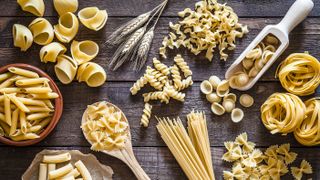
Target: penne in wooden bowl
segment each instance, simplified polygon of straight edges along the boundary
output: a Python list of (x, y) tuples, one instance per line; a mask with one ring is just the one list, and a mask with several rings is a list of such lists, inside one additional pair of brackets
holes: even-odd
[[(57, 96), (51, 100), (47, 100), (52, 107), (52, 111), (50, 113), (50, 117), (47, 117), (48, 121), (45, 125), (41, 126), (37, 124), (38, 127), (43, 127), (34, 132), (32, 130), (30, 134), (36, 136), (36, 138), (25, 138), (25, 136), (30, 131), (26, 130), (25, 134), (21, 133), (23, 129), (17, 129), (17, 126), (21, 126), (21, 118), (19, 125), (17, 125), (17, 120), (15, 120), (15, 127), (12, 133), (12, 125), (10, 128), (10, 133), (16, 134), (20, 133), (17, 137), (16, 135), (10, 136), (0, 136), (0, 142), (8, 145), (15, 146), (27, 146), (35, 144), (41, 141), (49, 135), (56, 126), (62, 114), (63, 110), (63, 99), (60, 91), (57, 86), (51, 78), (44, 72), (38, 68), (27, 64), (18, 63), (16, 64), (11, 64), (1, 67), (0, 68), (0, 75), (9, 71), (10, 68), (22, 69), (34, 72), (34, 74), (38, 73), (38, 79), (43, 79), (47, 78), (47, 82), (45, 84), (52, 90), (52, 94), (54, 94)], [(27, 120), (31, 118), (39, 117), (41, 113), (35, 113), (27, 116)], [(26, 100), (27, 98), (17, 96), (18, 99)], [(4, 123), (3, 120), (7, 122), (6, 115), (0, 123)], [(11, 99), (10, 93), (8, 96), (4, 91), (3, 96), (7, 96)], [(14, 112), (12, 112), (12, 120), (14, 117)], [(35, 110), (36, 112), (36, 108), (30, 109), (30, 111)], [(13, 88), (1, 88), (4, 89), (15, 89)], [(15, 138), (19, 137), (19, 139), (13, 140), (15, 136)], [(23, 88), (29, 90), (33, 88), (31, 88)], [(22, 114), (19, 114), (20, 119)], [(13, 119), (12, 124), (14, 124), (14, 120)], [(35, 95), (41, 95), (40, 93)], [(4, 129), (6, 128), (1, 127)], [(39, 100), (36, 101), (39, 102)], [(16, 110), (21, 111), (22, 110)], [(28, 106), (31, 107), (33, 106)], [(10, 119), (11, 121), (11, 116)]]

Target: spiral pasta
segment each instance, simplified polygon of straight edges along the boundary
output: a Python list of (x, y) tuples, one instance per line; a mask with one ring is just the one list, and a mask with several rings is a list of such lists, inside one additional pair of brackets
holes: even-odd
[(67, 50), (65, 46), (57, 42), (53, 42), (47, 45), (42, 47), (40, 51), (40, 58), (41, 62), (47, 63), (48, 62), (56, 62), (58, 56), (64, 54)]
[(153, 59), (153, 64), (156, 70), (160, 71), (162, 74), (166, 76), (170, 74), (170, 68), (164, 64), (159, 61), (158, 59), (154, 58)]
[(78, 66), (76, 62), (70, 57), (66, 55), (61, 55), (57, 57), (57, 63), (54, 68), (57, 78), (64, 84), (68, 84), (72, 82), (75, 77), (77, 70)]
[(68, 12), (60, 16), (58, 24), (54, 26), (54, 31), (57, 38), (60, 41), (64, 43), (69, 43), (76, 35), (78, 31), (79, 26), (79, 22), (77, 18), (73, 13), (69, 12)]
[(79, 11), (78, 16), (81, 23), (89, 29), (97, 31), (104, 27), (107, 21), (108, 17), (107, 11), (105, 10), (100, 10), (96, 7), (88, 7)]
[(191, 76), (192, 74), (192, 72), (189, 67), (180, 54), (177, 54), (174, 58), (174, 60), (175, 62), (184, 74), (185, 77)]
[(30, 48), (33, 42), (33, 37), (31, 31), (26, 27), (22, 25), (18, 24), (14, 24), (12, 29), (14, 45), (15, 47), (19, 47), (21, 51), (25, 51), (29, 48)]
[(61, 16), (66, 13), (69, 12), (73, 13), (77, 11), (78, 7), (78, 0), (53, 0), (54, 7), (57, 12), (59, 15), (60, 16)]
[(95, 63), (91, 62), (88, 62), (81, 65), (80, 66), (77, 73), (77, 80), (80, 82), (84, 81), (90, 87), (97, 87), (103, 85), (107, 78), (106, 72), (104, 70), (101, 66)]
[(143, 76), (136, 81), (130, 89), (131, 94), (134, 95), (138, 93), (138, 90), (139, 92), (141, 88), (145, 86), (148, 82), (147, 77), (146, 79), (146, 75)]
[(266, 128), (270, 130), (272, 134), (279, 133), (286, 134), (294, 131), (301, 123), (305, 117), (306, 107), (299, 97), (295, 95), (288, 93), (274, 93), (269, 97), (261, 107), (261, 117), (262, 121)]
[(186, 77), (188, 78), (182, 80), (180, 85), (176, 87), (175, 85), (175, 89), (178, 91), (179, 91), (183, 90), (189, 87), (193, 84), (193, 81), (191, 76)]
[(179, 71), (179, 69), (177, 65), (173, 65), (170, 69), (171, 69), (172, 78), (174, 85), (175, 88), (178, 89), (181, 87), (182, 83), (182, 79), (181, 75)]
[(151, 116), (152, 107), (149, 103), (145, 103), (145, 105), (142, 116), (140, 124), (145, 127), (148, 127), (150, 118)]
[(297, 141), (302, 144), (308, 146), (315, 146), (320, 144), (320, 99), (318, 98), (314, 98), (310, 99), (305, 102), (306, 108), (306, 116), (302, 122), (296, 129), (294, 132), (294, 135)]
[(80, 65), (91, 60), (96, 57), (99, 51), (99, 46), (94, 42), (89, 40), (81, 41), (79, 42), (74, 40), (71, 45), (71, 53), (74, 60), (76, 60), (79, 65)]
[(169, 102), (169, 97), (165, 92), (161, 91), (157, 91), (153, 92), (145, 93), (143, 94), (144, 100), (145, 104), (146, 103), (150, 101), (151, 100), (160, 100), (160, 101), (165, 103), (168, 104)]
[(167, 76), (163, 76), (161, 73), (154, 69), (148, 66), (146, 72), (146, 77), (148, 81), (151, 86), (158, 90), (161, 90), (164, 85), (163, 81), (165, 81), (165, 79), (163, 79)]
[(170, 85), (167, 83), (163, 90), (165, 94), (166, 94), (170, 97), (179, 101), (184, 102), (185, 94), (178, 91), (174, 89), (175, 88), (171, 85)]
[(319, 78), (320, 80), (320, 64), (318, 60), (312, 56), (306, 53), (294, 53), (287, 57), (279, 66), (276, 73), (282, 85), (287, 91), (296, 95), (303, 96), (313, 94), (320, 83)]
[(33, 35), (34, 42), (40, 45), (46, 45), (52, 42), (52, 41), (54, 37), (54, 31), (52, 26), (50, 23), (50, 22), (43, 18), (37, 18), (31, 22), (28, 26)]
[(26, 11), (31, 13), (35, 15), (36, 16), (43, 16), (44, 14), (45, 9), (45, 5), (43, 0), (17, 0), (17, 2), (20, 6), (23, 11)]

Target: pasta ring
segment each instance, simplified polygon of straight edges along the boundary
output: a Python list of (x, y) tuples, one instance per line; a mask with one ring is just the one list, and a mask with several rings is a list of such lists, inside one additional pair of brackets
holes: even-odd
[(37, 18), (31, 22), (28, 26), (33, 35), (34, 42), (40, 45), (46, 45), (52, 42), (52, 41), (54, 37), (54, 31), (52, 26), (50, 23), (50, 22), (43, 18)]
[(61, 42), (65, 43), (69, 43), (76, 35), (78, 31), (79, 27), (79, 22), (77, 18), (73, 13), (69, 12), (67, 13), (66, 13), (61, 16), (60, 16), (58, 24), (54, 26), (54, 31), (56, 36)]
[(78, 70), (77, 76), (77, 80), (80, 82), (85, 81), (89, 87), (97, 87), (103, 85), (103, 84), (106, 80), (107, 76), (106, 77), (106, 73), (103, 68), (99, 65), (95, 63), (91, 62), (88, 62), (81, 65)]
[(25, 51), (29, 48), (30, 48), (33, 42), (33, 37), (31, 31), (26, 27), (22, 25), (18, 24), (14, 24), (12, 29), (14, 45), (16, 47), (18, 47), (22, 50), (20, 51)]
[(54, 7), (57, 12), (59, 15), (60, 16), (61, 16), (66, 13), (69, 12), (73, 13), (77, 11), (78, 7), (78, 0), (53, 0)]
[(78, 66), (75, 60), (74, 60), (70, 57), (66, 55), (61, 55), (57, 57), (57, 63), (54, 68), (57, 78), (64, 84), (68, 84), (72, 82), (75, 77), (77, 70)]
[(67, 50), (65, 46), (57, 42), (53, 42), (47, 45), (42, 47), (40, 51), (40, 58), (41, 62), (47, 63), (48, 62), (56, 62), (57, 57), (60, 55), (64, 54), (66, 51)]
[(45, 7), (44, 1), (42, 0), (17, 0), (18, 5), (19, 4), (23, 11), (26, 11), (31, 13), (35, 15), (35, 16), (39, 16), (39, 17), (44, 15)]
[(276, 74), (280, 80), (281, 84), (287, 91), (296, 95), (303, 96), (313, 94), (320, 83), (319, 78), (320, 80), (320, 64), (318, 60), (314, 57), (306, 53), (294, 53), (287, 57), (278, 67)]
[(71, 53), (74, 60), (76, 60), (79, 65), (80, 65), (91, 60), (96, 57), (99, 51), (99, 47), (96, 42), (90, 41), (88, 40), (79, 42), (74, 40), (71, 45)]
[(103, 28), (105, 25), (107, 21), (108, 17), (107, 11), (105, 10), (100, 10), (96, 7), (88, 7), (79, 11), (78, 16), (81, 23), (88, 28), (92, 30), (97, 31)]

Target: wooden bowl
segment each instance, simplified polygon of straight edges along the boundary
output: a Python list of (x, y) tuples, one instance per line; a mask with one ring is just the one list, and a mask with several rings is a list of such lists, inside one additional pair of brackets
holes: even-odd
[(1, 67), (0, 68), (0, 74), (6, 72), (7, 72), (9, 67), (16, 67), (25, 69), (33, 71), (39, 74), (40, 77), (45, 77), (49, 79), (49, 84), (52, 90), (59, 95), (59, 97), (55, 99), (55, 110), (52, 119), (45, 129), (39, 135), (40, 137), (36, 139), (21, 141), (14, 141), (5, 137), (0, 136), (0, 142), (1, 142), (8, 145), (17, 146), (27, 146), (35, 144), (41, 141), (50, 134), (57, 124), (62, 114), (63, 108), (63, 99), (60, 91), (57, 86), (54, 82), (50, 77), (50, 76), (38, 68), (27, 64), (18, 63), (16, 64), (11, 64)]

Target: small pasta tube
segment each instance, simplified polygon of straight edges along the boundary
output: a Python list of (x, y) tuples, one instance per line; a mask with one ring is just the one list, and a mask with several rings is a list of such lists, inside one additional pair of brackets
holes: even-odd
[(0, 82), (2, 82), (13, 76), (13, 74), (9, 72), (5, 72), (7, 73), (0, 74)]
[(15, 83), (16, 86), (23, 86), (36, 85), (43, 84), (45, 82), (49, 82), (49, 79), (47, 78), (43, 78), (44, 77), (40, 78), (35, 78), (25, 79), (17, 80)]
[(105, 10), (100, 10), (96, 7), (88, 7), (79, 11), (78, 16), (81, 23), (88, 28), (92, 30), (97, 31), (103, 28), (105, 25), (107, 21), (108, 17), (107, 11)]
[(14, 74), (16, 74), (22, 76), (33, 78), (39, 78), (39, 75), (36, 73), (32, 71), (16, 67), (10, 67), (9, 66), (8, 71)]
[(103, 68), (99, 65), (95, 63), (91, 62), (88, 62), (81, 65), (78, 70), (77, 79), (80, 82), (85, 81), (89, 87), (97, 87), (103, 85), (107, 78), (106, 73)]
[(55, 179), (63, 176), (71, 171), (72, 171), (73, 167), (70, 163), (60, 168), (49, 172), (49, 179)]
[(39, 165), (39, 171), (38, 180), (46, 180), (47, 178), (47, 171), (48, 169), (47, 164), (41, 163)]
[(42, 162), (47, 163), (61, 163), (66, 162), (71, 160), (71, 154), (67, 152), (68, 153), (64, 153), (55, 155), (44, 155), (43, 158)]
[(18, 24), (14, 24), (12, 29), (14, 45), (15, 47), (19, 47), (21, 51), (25, 51), (30, 48), (33, 42), (33, 37), (31, 31), (26, 27), (22, 25)]
[(57, 59), (57, 63), (54, 68), (57, 78), (64, 84), (68, 84), (72, 82), (72, 81), (76, 75), (78, 64), (77, 66), (77, 62), (70, 57), (65, 55), (59, 55)]
[(7, 122), (5, 120), (5, 116), (1, 111), (0, 114), (0, 120), (4, 122)]
[[(53, 92), (49, 93), (37, 94), (31, 94), (31, 97), (35, 99), (55, 99), (59, 97), (59, 95), (57, 93)], [(1, 103), (1, 98), (0, 101)]]
[(60, 16), (68, 12), (69, 12), (73, 13), (77, 11), (78, 7), (78, 0), (53, 0), (54, 7), (57, 12), (59, 15)]
[(26, 120), (26, 116), (25, 112), (21, 111), (20, 112), (20, 128), (22, 133), (25, 134), (27, 133), (27, 127)]
[(76, 169), (74, 169), (64, 176), (63, 175), (62, 179), (68, 178), (66, 177), (71, 177), (75, 178), (79, 176), (80, 176), (80, 171), (79, 173), (78, 169), (74, 168)]
[(13, 111), (12, 116), (12, 123), (11, 123), (9, 135), (12, 135), (16, 132), (17, 128), (18, 119), (19, 115), (19, 109), (15, 109), (17, 110)]
[(41, 112), (52, 112), (53, 110), (47, 107), (35, 106), (27, 106), (28, 110), (29, 108), (30, 113)]
[(0, 89), (0, 93), (7, 94), (17, 93), (21, 92), (21, 89), (16, 87), (7, 87), (9, 88), (4, 88)]
[(13, 84), (14, 84), (14, 83), (18, 77), (19, 76), (14, 75), (16, 76), (13, 76), (7, 79), (0, 84), (0, 89), (4, 88), (9, 87)]
[(58, 40), (64, 43), (68, 43), (74, 38), (78, 31), (79, 27), (79, 22), (77, 18), (73, 13), (69, 12), (67, 13), (66, 13), (61, 16), (60, 16), (58, 24), (54, 26), (54, 31), (56, 36)]
[(92, 178), (89, 171), (88, 170), (81, 160), (80, 160), (76, 162), (75, 165), (78, 170), (79, 171), (81, 175), (84, 180), (92, 180)]
[(8, 97), (9, 96), (5, 94), (4, 97), (4, 104), (5, 116), (5, 120), (8, 125), (11, 126), (11, 110), (10, 103), (11, 105), (10, 98)]
[(46, 45), (52, 42), (52, 41), (54, 37), (54, 31), (52, 26), (50, 23), (50, 22), (43, 18), (36, 18), (36, 19), (32, 21), (29, 25), (29, 28), (33, 34), (34, 42), (40, 45)]
[(21, 111), (26, 112), (30, 112), (30, 110), (18, 99), (15, 95), (11, 94), (12, 95), (8, 95), (9, 98)]
[(27, 133), (25, 134), (24, 134), (16, 136), (10, 136), (11, 139), (15, 141), (21, 141), (35, 139), (39, 138), (40, 136), (34, 133)]
[(27, 115), (27, 120), (32, 121), (36, 121), (47, 117), (51, 116), (51, 114), (47, 112), (43, 112), (39, 113), (35, 113)]
[(46, 106), (46, 105), (43, 101), (39, 100), (28, 99), (28, 98), (17, 97), (18, 100), (22, 102), (22, 103), (26, 105), (39, 106)]
[(48, 163), (48, 168), (47, 179), (49, 179), (49, 172), (50, 172), (56, 169), (56, 164), (54, 163), (50, 163), (49, 165)]
[(0, 121), (0, 125), (1, 127), (4, 131), (5, 135), (9, 135), (10, 131), (10, 127), (6, 122)]
[(41, 62), (47, 63), (48, 62), (56, 62), (57, 57), (60, 55), (64, 54), (66, 51), (67, 50), (65, 46), (57, 42), (53, 42), (47, 45), (42, 47), (40, 51), (40, 58)]
[(80, 65), (91, 60), (96, 57), (99, 51), (99, 47), (98, 44), (92, 41), (88, 40), (83, 41), (79, 42), (74, 40), (71, 45), (71, 53), (74, 60)]
[(43, 0), (17, 0), (17, 2), (20, 6), (23, 11), (27, 11), (27, 12), (31, 13), (36, 16), (43, 16), (44, 14), (45, 9), (45, 5)]
[(32, 93), (36, 94), (41, 93), (39, 94), (48, 93), (52, 92), (52, 89), (49, 87), (30, 87), (28, 88), (23, 88), (22, 87), (21, 92), (25, 93), (29, 93), (34, 94)]

